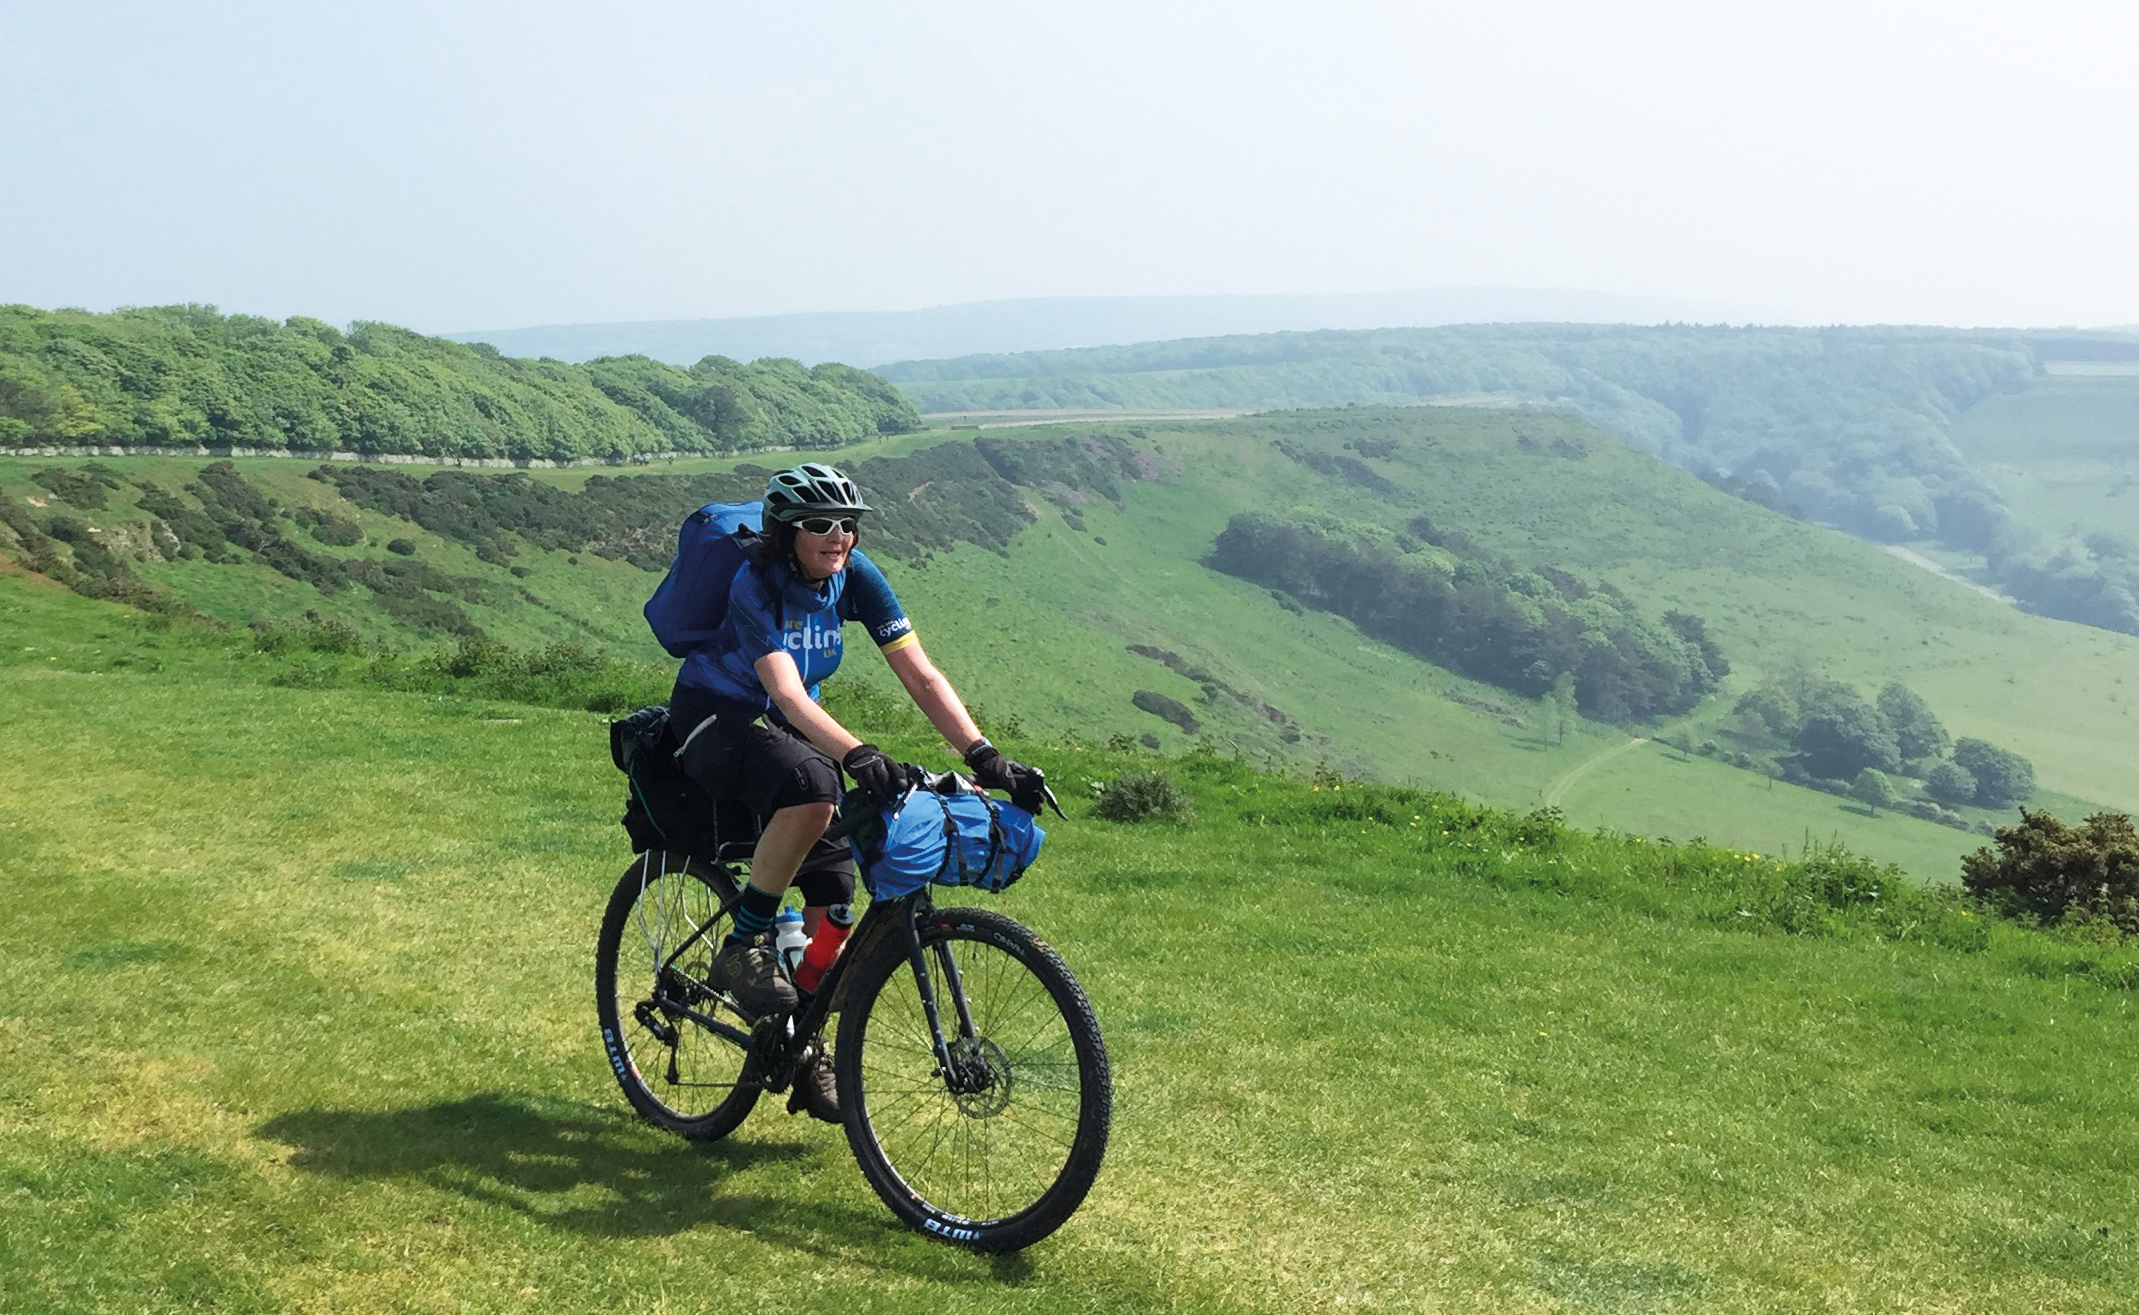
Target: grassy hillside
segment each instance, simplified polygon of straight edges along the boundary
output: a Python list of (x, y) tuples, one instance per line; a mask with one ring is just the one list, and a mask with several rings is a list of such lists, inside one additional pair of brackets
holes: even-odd
[[(1259, 777), (1220, 757), (1171, 762), (1200, 809), (1193, 825), (1122, 827), (1080, 816), (1054, 828), (1047, 859), (999, 905), (1040, 929), (1085, 979), (1112, 1048), (1120, 1094), (1113, 1149), (1096, 1191), (1061, 1234), (1018, 1258), (976, 1259), (899, 1231), (862, 1183), (837, 1131), (765, 1108), (727, 1143), (692, 1149), (630, 1120), (596, 1042), (587, 961), (603, 897), (626, 860), (599, 717), (460, 697), (263, 685), (175, 627), (138, 634), (117, 609), (11, 574), (0, 578), (9, 643), (0, 677), (0, 881), (0, 1194), (0, 1310), (231, 1310), (1298, 1311), (1302, 1310), (2121, 1311), (2139, 1282), (2132, 1015), (2121, 983), (2139, 979), (2132, 953), (1995, 925), (1843, 861), (1781, 869), (1734, 851), (1596, 838), (1434, 797)], [(1106, 778), (1134, 759), (1016, 741), (1064, 782)]]
[(2037, 379), (2016, 393), (1988, 398), (1969, 410), (1955, 430), (1956, 446), (1989, 478), (2022, 522), (2052, 536), (2075, 537), (2104, 532), (2139, 541), (2139, 412), (2139, 376), (2050, 376)]
[(880, 369), (925, 411), (1069, 407), (1232, 407), (1261, 409), (1400, 404), (1484, 396), (1554, 407), (1590, 418), (1635, 446), (1700, 473), (1723, 472), (1765, 500), (1882, 540), (1937, 536), (1977, 546), (1986, 530), (1981, 486), (1943, 437), (1958, 413), (1987, 395), (2019, 386), (2038, 371), (2035, 347), (2020, 335), (1903, 328), (1800, 329), (1687, 325), (1498, 324), (1252, 335), (902, 363)]
[[(1949, 878), (1978, 838), (1647, 745), (1623, 752), (1633, 736), (1724, 734), (1729, 692), (1806, 663), (1869, 688), (1899, 678), (1921, 691), (1953, 730), (2014, 748), (2036, 761), (2043, 802), (2063, 812), (2139, 803), (2139, 757), (2103, 726), (2127, 715), (2131, 641), (2016, 613), (1883, 553), (1724, 495), (1569, 418), (1539, 413), (1415, 409), (1305, 414), (1145, 429), (1086, 451), (1082, 430), (1023, 432), (995, 457), (1027, 483), (1014, 485), (976, 456), (973, 440), (915, 434), (855, 452), (856, 470), (889, 514), (871, 534), (932, 651), (986, 711), (1057, 743), (1153, 742), (1176, 752), (1205, 737), (1260, 762), (1416, 783), (1516, 807), (1556, 801), (1577, 821), (1678, 837), (1706, 836), (1768, 854), (1834, 835), (1923, 876)], [(1250, 509), (1314, 521), (1389, 544), (1421, 513), (1513, 558), (1622, 588), (1652, 616), (1674, 607), (1703, 617), (1734, 669), (1728, 691), (1679, 726), (1576, 723), (1563, 740), (1540, 704), (1425, 664), (1330, 614), (1302, 608), (1200, 564), (1231, 515)], [(350, 500), (299, 462), (237, 462), (237, 471), (288, 509), (357, 526), (362, 542), (327, 545), (289, 516), (269, 520), (307, 553), (349, 565), (424, 562), (446, 579), (423, 596), (516, 648), (566, 640), (619, 661), (657, 661), (636, 610), (656, 577), (632, 562), (658, 562), (675, 516), (721, 484), (732, 463), (680, 464), (634, 484), (582, 469), (510, 477), (643, 511), (642, 540), (604, 520), (588, 532), (622, 537), (575, 550), (514, 536), (508, 557), (488, 531), (438, 519), (439, 531)], [(452, 637), (381, 610), (387, 600), (357, 586), (330, 595), (229, 548), (233, 562), (136, 560), (138, 576), (224, 622), (302, 626), (308, 611), (411, 654)], [(84, 517), (30, 477), (53, 463), (0, 462), (0, 488), (22, 509)], [(161, 459), (113, 465), (123, 477), (181, 491), (204, 463)], [(317, 680), (357, 681), (369, 658), (316, 656)], [(1136, 692), (1165, 697), (1192, 714), (1195, 732), (1136, 707)], [(115, 491), (100, 519), (144, 518)], [(881, 681), (881, 666), (862, 656), (857, 674)]]

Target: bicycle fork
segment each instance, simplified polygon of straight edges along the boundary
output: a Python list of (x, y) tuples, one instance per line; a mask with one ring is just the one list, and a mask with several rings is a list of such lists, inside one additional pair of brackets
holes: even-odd
[(960, 973), (948, 940), (932, 947), (939, 975), (950, 996), (957, 1018), (956, 1043), (946, 1037), (942, 1010), (929, 962), (931, 952), (922, 944), (915, 910), (909, 910), (906, 926), (908, 938), (908, 958), (929, 1030), (939, 1075), (954, 1096), (984, 1092), (995, 1082), (993, 1073), (978, 1052), (978, 1035)]

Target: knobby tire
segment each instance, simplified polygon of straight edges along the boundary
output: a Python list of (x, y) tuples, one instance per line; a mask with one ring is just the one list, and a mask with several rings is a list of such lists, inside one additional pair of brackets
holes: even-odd
[[(1112, 1090), (1108, 1059), (1091, 1004), (1073, 974), (1051, 948), (1016, 921), (990, 911), (958, 908), (926, 912), (918, 928), (947, 1039), (960, 1043), (963, 1059), (989, 1075), (984, 1089), (955, 1093), (940, 1073), (904, 936), (888, 936), (855, 971), (839, 1022), (835, 1069), (847, 1138), (867, 1181), (898, 1217), (932, 1237), (983, 1252), (1004, 1252), (1026, 1247), (1054, 1232), (1082, 1203), (1102, 1166), (1111, 1122)], [(942, 961), (947, 952), (956, 965), (976, 1036), (960, 1038), (960, 1015)]]
[[(728, 930), (719, 908), (738, 888), (734, 877), (716, 866), (682, 854), (647, 851), (627, 869), (608, 902), (597, 945), (595, 975), (598, 1016), (605, 1055), (629, 1103), (647, 1121), (692, 1141), (716, 1140), (734, 1130), (752, 1110), (762, 1090), (750, 1073), (747, 1049), (686, 1017), (653, 1011), (656, 1020), (673, 1030), (674, 1045), (666, 1043), (637, 1017), (638, 1005), (654, 996), (657, 970), (694, 930), (717, 922), (670, 969), (702, 984), (712, 955)], [(748, 1034), (749, 1022), (720, 997), (704, 995), (691, 1006)]]

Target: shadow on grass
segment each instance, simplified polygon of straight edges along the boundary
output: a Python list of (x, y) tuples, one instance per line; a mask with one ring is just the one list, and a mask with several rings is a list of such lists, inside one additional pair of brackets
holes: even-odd
[(620, 1113), (574, 1103), (504, 1094), (487, 1094), (449, 1103), (391, 1111), (309, 1110), (281, 1115), (260, 1126), (256, 1135), (294, 1148), (288, 1163), (302, 1172), (346, 1180), (411, 1180), (525, 1214), (549, 1226), (607, 1238), (676, 1234), (706, 1224), (747, 1230), (771, 1242), (852, 1257), (853, 1246), (901, 1231), (887, 1213), (733, 1191), (729, 1179), (758, 1165), (800, 1159), (812, 1151), (802, 1143), (718, 1142), (696, 1146), (652, 1133)]

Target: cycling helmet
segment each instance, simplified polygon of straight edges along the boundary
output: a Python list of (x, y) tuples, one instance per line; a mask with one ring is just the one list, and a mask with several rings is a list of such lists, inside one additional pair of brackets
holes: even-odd
[(817, 463), (805, 463), (773, 475), (769, 481), (763, 498), (766, 517), (774, 521), (787, 522), (818, 515), (866, 513), (874, 510), (864, 502), (856, 485), (834, 467)]

